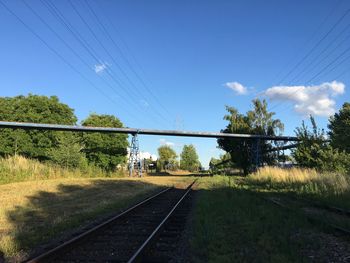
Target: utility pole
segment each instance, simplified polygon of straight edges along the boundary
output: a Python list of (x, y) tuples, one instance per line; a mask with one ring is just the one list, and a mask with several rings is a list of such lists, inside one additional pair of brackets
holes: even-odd
[(254, 164), (254, 170), (258, 169), (260, 165), (261, 162), (260, 157), (260, 139), (253, 139), (252, 144), (253, 151), (252, 152), (252, 160)]
[(142, 177), (142, 162), (140, 158), (139, 146), (138, 135), (137, 133), (133, 134), (132, 133), (131, 148), (130, 146), (129, 165), (129, 176), (132, 177), (133, 175), (133, 171), (135, 168), (136, 165), (136, 170), (137, 176)]

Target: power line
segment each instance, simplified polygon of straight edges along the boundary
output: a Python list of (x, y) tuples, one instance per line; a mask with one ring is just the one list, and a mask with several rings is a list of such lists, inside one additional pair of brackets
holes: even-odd
[[(323, 75), (328, 75), (330, 73), (335, 69), (341, 65), (348, 60), (349, 60), (350, 56), (345, 57), (342, 61), (341, 61), (329, 70)], [(335, 79), (337, 79), (336, 77)]]
[[(95, 61), (96, 63), (100, 63), (100, 59), (99, 59), (97, 54), (89, 44), (82, 36), (72, 25), (69, 21), (67, 21), (63, 15), (54, 4), (49, 2), (50, 1), (41, 0), (41, 2), (45, 5), (48, 10), (73, 36), (82, 46)], [(131, 97), (128, 90), (124, 87), (120, 81), (120, 80), (116, 79), (112, 73), (107, 70), (106, 71), (107, 75), (125, 92), (127, 100), (128, 100), (135, 105), (140, 108), (141, 111), (145, 110), (140, 106), (140, 105), (129, 99)], [(117, 92), (116, 89), (115, 92)]]
[[(117, 46), (119, 47), (121, 53), (122, 55), (124, 51), (130, 55), (133, 61), (141, 71), (144, 74), (142, 75), (146, 75), (145, 71), (134, 55), (126, 41), (123, 39), (122, 35), (118, 29), (117, 29), (116, 25), (112, 22), (111, 21), (106, 13), (99, 5), (99, 1), (95, 1), (95, 5), (98, 6), (99, 6), (101, 13), (102, 11), (103, 16), (108, 23), (109, 25), (114, 31), (117, 34), (120, 41), (125, 50), (122, 49), (120, 45), (118, 45), (117, 41), (115, 41)], [(147, 79), (148, 82), (151, 82), (149, 81), (151, 80)]]
[[(42, 3), (55, 18), (65, 27), (82, 46), (95, 61), (96, 63), (100, 63), (100, 59), (98, 58), (98, 54), (94, 51), (88, 43), (81, 35), (78, 31), (76, 31), (69, 21), (67, 21), (57, 8), (52, 3), (52, 7), (49, 2), (45, 2), (44, 0), (41, 0)], [(122, 97), (132, 103), (133, 103), (137, 106), (142, 110), (141, 106), (137, 104), (129, 99), (130, 97), (127, 90), (123, 86), (118, 79), (117, 79), (107, 71), (106, 70), (107, 73), (118, 86), (121, 87), (126, 94), (126, 97)], [(119, 97), (120, 95), (118, 91), (114, 89), (114, 87), (109, 84), (108, 85)]]
[(350, 51), (350, 47), (344, 50), (344, 51), (328, 64), (324, 67), (315, 75), (306, 82), (309, 83), (321, 74), (333, 64), (343, 56), (349, 51)]
[(64, 62), (67, 66), (81, 77), (99, 92), (104, 96), (111, 102), (114, 104), (117, 103), (101, 89), (98, 87), (82, 73), (73, 65), (57, 51), (52, 47), (51, 47), (47, 41), (46, 41), (38, 34), (28, 25), (15, 13), (1, 0), (0, 0), (0, 4), (12, 15), (29, 31), (37, 38), (53, 53)]
[(341, 73), (338, 75), (337, 75), (335, 79), (338, 79), (344, 75), (344, 74), (349, 72), (349, 69), (347, 69)]
[[(58, 39), (62, 41), (67, 48), (81, 61), (88, 69), (94, 71), (90, 66), (64, 39), (47, 23), (31, 6), (27, 4), (25, 0), (22, 0), (22, 1), (29, 10), (46, 26)], [(109, 83), (109, 82), (99, 75), (96, 75), (102, 79), (119, 97), (119, 95)], [(133, 118), (137, 119), (139, 118), (135, 115), (129, 112), (129, 113)], [(123, 101), (122, 101), (123, 103), (125, 102)]]
[(349, 35), (344, 39), (333, 49), (323, 58), (319, 61), (318, 60), (335, 42), (349, 29), (350, 25), (350, 22), (333, 40), (329, 42), (327, 46), (318, 54), (316, 59), (312, 60), (305, 66), (303, 70), (299, 71), (301, 72), (295, 76), (290, 82), (294, 82), (297, 81), (298, 77), (300, 78), (301, 76), (306, 75), (313, 69), (311, 68), (310, 70), (306, 71), (305, 70), (311, 67), (314, 63), (318, 61), (319, 62), (315, 64), (315, 66), (319, 65), (335, 51), (336, 51), (339, 46), (347, 40), (350, 35)]
[[(95, 63), (102, 63), (98, 56), (97, 52), (95, 52), (85, 39), (82, 36), (72, 25), (62, 14), (54, 4), (44, 0), (40, 1), (45, 5), (48, 10), (72, 35), (82, 46), (95, 61)], [(117, 79), (112, 76), (111, 77), (117, 85), (123, 89), (126, 94), (130, 93), (129, 92), (129, 91), (124, 88), (122, 81)], [(109, 73), (106, 70), (107, 74)]]
[(148, 86), (143, 79), (132, 66), (129, 60), (124, 54), (120, 47), (119, 46), (114, 40), (104, 25), (98, 17), (96, 13), (91, 6), (87, 0), (85, 0), (85, 2), (88, 8), (93, 15), (107, 37), (113, 44), (119, 52), (124, 60), (127, 64), (130, 69), (135, 75), (140, 82), (147, 90), (151, 95), (156, 102), (171, 116), (172, 115), (169, 111), (161, 102)]
[[(317, 57), (322, 59), (320, 60), (316, 60), (318, 59), (313, 60), (309, 65), (310, 66), (316, 62), (318, 62), (313, 66), (315, 67), (319, 65), (323, 62), (331, 55), (336, 51), (337, 51), (340, 46), (344, 43), (346, 42), (346, 40), (350, 39), (350, 33), (348, 36), (339, 43), (326, 55), (322, 58), (319, 56)], [(309, 70), (302, 72), (301, 73), (300, 78), (295, 81), (300, 81), (300, 79), (311, 72), (314, 68), (310, 68)], [(330, 43), (334, 43), (333, 41)]]
[[(323, 40), (327, 38), (327, 37), (340, 23), (345, 16), (349, 13), (350, 9), (345, 12), (345, 13), (332, 27), (314, 46), (309, 52), (309, 53), (305, 55), (301, 61), (299, 61), (299, 63), (294, 66), (295, 67), (286, 74), (282, 80), (280, 80), (278, 85), (281, 85), (282, 81), (290, 75), (308, 56), (310, 56), (313, 51), (320, 45)], [(304, 45), (306, 45), (312, 40), (313, 40), (316, 34), (324, 25), (328, 20), (337, 8), (338, 6), (343, 0), (339, 0), (334, 7), (328, 14), (326, 17), (318, 27), (318, 29), (314, 31), (313, 36), (308, 39)], [(278, 102), (274, 105), (273, 105), (271, 109), (275, 108), (282, 104), (282, 102)], [(254, 96), (263, 94), (263, 92), (262, 92), (256, 91), (258, 92), (255, 92)], [(291, 64), (292, 60), (287, 64)], [(342, 34), (340, 34), (336, 37), (338, 37)], [(341, 32), (346, 31), (345, 29)], [(277, 74), (280, 75), (281, 73)]]
[[(113, 30), (116, 35), (118, 35), (118, 38), (121, 44), (119, 46), (116, 41), (116, 43), (120, 48), (121, 52), (123, 52), (128, 53), (128, 54), (132, 59), (135, 64), (142, 73), (146, 79), (148, 83), (152, 84), (151, 80), (148, 78), (146, 73), (143, 67), (136, 57), (133, 53), (127, 42), (124, 40), (121, 33), (117, 27), (111, 20), (103, 9), (103, 8), (100, 7), (100, 11), (102, 12), (103, 16)], [(98, 6), (99, 2), (97, 1), (95, 1), (95, 5)], [(164, 109), (169, 112), (168, 113), (168, 114), (172, 115), (172, 113), (170, 113), (167, 108)], [(121, 46), (122, 46), (124, 47), (122, 48)], [(147, 82), (145, 81), (144, 81), (145, 83)]]
[(331, 34), (334, 30), (343, 20), (350, 12), (350, 9), (348, 9), (336, 22), (327, 32), (327, 33), (323, 35), (321, 39), (317, 42), (297, 64), (279, 81), (280, 84), (293, 72), (310, 56), (325, 39)]
[[(99, 39), (93, 30), (87, 22), (73, 4), (70, 0), (68, 0), (71, 6), (74, 11), (78, 16), (83, 23), (87, 28), (96, 41), (102, 48), (105, 52), (110, 58), (117, 66), (124, 76), (128, 81), (130, 85), (134, 85), (133, 84), (119, 64), (112, 56), (103, 44)], [(125, 84), (122, 80), (118, 80), (120, 81), (122, 85), (126, 85)], [(136, 96), (138, 95), (135, 91), (134, 95)], [(72, 27), (73, 27), (71, 24), (69, 25)], [(54, 6), (53, 2), (52, 5)], [(136, 88), (135, 86), (132, 87)], [(130, 91), (134, 92), (133, 90)], [(63, 18), (63, 15), (62, 16)]]
[[(350, 51), (350, 47), (344, 50), (344, 51), (328, 64), (324, 67), (316, 74), (305, 83), (308, 84), (312, 82), (315, 78), (319, 76), (326, 70), (336, 62), (348, 52)], [(337, 64), (336, 64), (329, 70), (328, 70), (326, 74), (328, 74), (341, 65), (350, 58), (350, 56), (347, 56)], [(301, 90), (303, 88), (301, 87), (297, 89), (289, 94), (286, 99), (291, 98), (291, 96), (295, 94)], [(277, 107), (277, 106), (281, 105), (282, 102), (279, 103), (270, 108), (270, 110)]]
[[(300, 46), (299, 46), (298, 50), (294, 56), (292, 57), (294, 58), (298, 57), (301, 52), (315, 37), (318, 32), (326, 23), (333, 14), (341, 2), (343, 2), (343, 0), (338, 0), (338, 1), (334, 6), (332, 9), (325, 18), (319, 25), (312, 35), (305, 43)], [(282, 70), (277, 74), (276, 81), (273, 82), (277, 82), (277, 79), (279, 79), (279, 77), (285, 69), (289, 68), (289, 67), (292, 63), (294, 60), (295, 59), (291, 59), (286, 65), (283, 70)], [(280, 80), (279, 84), (281, 82)]]
[[(138, 88), (132, 81), (127, 74), (120, 65), (114, 58), (107, 49), (104, 44), (100, 41), (98, 37), (94, 31), (87, 22), (81, 14), (74, 5), (71, 0), (68, 0), (68, 1), (72, 7), (75, 12), (82, 21), (94, 38), (99, 44), (106, 53), (110, 58), (117, 66), (127, 80), (131, 86), (138, 90), (138, 91), (140, 95), (142, 94), (140, 90)], [(151, 107), (152, 110), (161, 118), (166, 121), (168, 120), (161, 114), (157, 111)], [(136, 92), (133, 94), (137, 96), (138, 95)], [(130, 89), (133, 91), (135, 90)], [(144, 99), (146, 100), (145, 96)]]
[[(304, 57), (296, 66), (298, 66), (316, 49), (323, 40), (327, 38), (330, 33), (335, 29), (350, 12), (350, 9), (347, 9), (344, 14), (340, 17), (327, 33), (317, 42), (313, 49), (310, 50)], [(334, 63), (343, 55), (347, 52), (348, 52), (350, 48), (347, 49), (340, 54), (342, 55), (339, 56), (330, 63), (323, 68), (322, 68), (320, 72), (319, 72), (307, 81), (307, 83), (311, 82), (312, 80), (318, 76), (325, 70)], [(291, 98), (291, 96), (292, 96), (301, 90), (301, 88), (299, 88), (292, 92), (288, 95), (287, 95), (286, 99)], [(270, 110), (271, 110), (281, 105), (283, 102), (281, 101), (270, 108)]]

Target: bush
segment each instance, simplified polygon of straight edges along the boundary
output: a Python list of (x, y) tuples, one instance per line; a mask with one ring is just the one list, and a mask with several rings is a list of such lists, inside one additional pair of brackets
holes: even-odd
[(318, 169), (319, 171), (336, 172), (345, 173), (350, 172), (350, 155), (343, 151), (338, 150), (333, 148), (330, 143), (325, 140), (325, 132), (317, 127), (314, 117), (310, 116), (310, 120), (312, 125), (312, 129), (310, 131), (303, 121), (302, 126), (296, 129), (296, 136), (300, 139), (300, 143), (296, 149), (292, 151), (292, 155), (297, 162), (301, 167)]
[(343, 151), (339, 151), (338, 149), (333, 149), (330, 145), (329, 147), (328, 145), (327, 150), (325, 150), (320, 153), (320, 158), (318, 164), (318, 170), (323, 171), (334, 172), (338, 172), (343, 174), (348, 173), (350, 173), (350, 155)]
[[(82, 151), (84, 152), (90, 164), (97, 166), (106, 171), (111, 172), (115, 171), (118, 165), (125, 165), (127, 158), (128, 136), (125, 134), (114, 134), (92, 133), (82, 133), (82, 140), (84, 147)], [(90, 114), (89, 117), (82, 122), (82, 126), (108, 127), (112, 127), (119, 128), (123, 127), (122, 122), (116, 117), (112, 115), (106, 115)]]
[(73, 168), (66, 169), (59, 165), (55, 164), (51, 162), (39, 162), (38, 160), (26, 158), (22, 156), (16, 155), (18, 156), (12, 156), (5, 158), (0, 158), (0, 184), (23, 181), (34, 180), (50, 179), (63, 178), (86, 178), (109, 177), (120, 177), (126, 175), (124, 171), (120, 170), (113, 172), (107, 172), (98, 167), (90, 164), (86, 164), (85, 167)]
[(49, 150), (49, 154), (51, 161), (65, 168), (77, 168), (86, 169), (88, 162), (86, 158), (84, 153), (81, 152), (82, 147), (78, 140), (78, 137), (73, 133), (62, 133), (58, 140), (58, 147)]

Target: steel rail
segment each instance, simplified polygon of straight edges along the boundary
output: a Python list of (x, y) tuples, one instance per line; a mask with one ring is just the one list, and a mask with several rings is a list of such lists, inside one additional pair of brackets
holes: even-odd
[(225, 138), (248, 139), (259, 139), (263, 140), (284, 141), (299, 141), (298, 137), (292, 136), (270, 136), (266, 135), (244, 134), (225, 133), (219, 132), (206, 132), (190, 131), (168, 130), (145, 129), (131, 128), (124, 128), (102, 127), (96, 127), (78, 126), (70, 125), (48, 124), (34, 123), (18, 122), (14, 122), (0, 121), (0, 128), (20, 129), (31, 130), (48, 130), (61, 131), (84, 132), (116, 133), (148, 135), (180, 136), (185, 137), (193, 137), (216, 138)]
[[(329, 223), (319, 218), (314, 217), (309, 215), (305, 213), (303, 213), (303, 214), (307, 220), (311, 223), (323, 224), (336, 231), (339, 233), (345, 234), (346, 236), (350, 236), (350, 230), (334, 224), (333, 223)], [(266, 198), (267, 197), (262, 197), (262, 199), (275, 205), (287, 211), (295, 211), (286, 205), (274, 199)]]
[(173, 214), (176, 209), (181, 203), (191, 190), (191, 188), (196, 181), (195, 179), (189, 186), (186, 191), (176, 204), (174, 206), (171, 210), (157, 227), (150, 235), (146, 240), (138, 249), (134, 254), (128, 261), (128, 263), (134, 263), (139, 261), (145, 251), (150, 245), (160, 231), (167, 221)]
[(172, 189), (172, 187), (169, 187), (143, 200), (124, 211), (117, 215), (109, 219), (81, 234), (76, 236), (73, 238), (65, 242), (60, 245), (53, 248), (34, 258), (28, 260), (23, 262), (30, 263), (37, 263), (48, 258), (53, 255), (60, 250), (64, 249), (87, 236), (92, 233), (104, 227), (133, 210), (142, 205), (148, 202), (158, 196)]
[(288, 199), (306, 204), (307, 205), (313, 206), (313, 207), (326, 210), (335, 213), (340, 214), (345, 216), (350, 217), (350, 210), (348, 210), (338, 207), (332, 206), (325, 204), (323, 204), (319, 202), (302, 197), (295, 197), (288, 196), (287, 199)]

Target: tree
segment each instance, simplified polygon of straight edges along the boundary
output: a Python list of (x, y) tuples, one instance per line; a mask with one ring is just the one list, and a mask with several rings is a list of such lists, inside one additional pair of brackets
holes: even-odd
[(49, 154), (51, 161), (63, 167), (68, 168), (83, 168), (83, 169), (87, 167), (87, 160), (84, 153), (82, 151), (82, 145), (77, 134), (73, 133), (64, 133), (60, 132), (58, 139), (58, 146), (54, 148), (50, 149)]
[(225, 174), (227, 171), (232, 169), (234, 165), (232, 162), (232, 159), (229, 153), (224, 153), (226, 154), (220, 155), (220, 158), (218, 159), (212, 157), (209, 163), (209, 168), (212, 174)]
[[(228, 133), (234, 133), (243, 134), (241, 133), (252, 134), (274, 136), (281, 133), (284, 127), (282, 123), (279, 119), (272, 119), (275, 113), (267, 111), (267, 103), (265, 100), (261, 101), (258, 98), (252, 101), (254, 109), (246, 113), (246, 115), (241, 114), (233, 107), (225, 106), (229, 114), (225, 115), (223, 119), (229, 122), (225, 129), (221, 132)], [(246, 176), (253, 167), (253, 141), (242, 138), (243, 139), (220, 138), (218, 141), (219, 147), (229, 153), (230, 153), (232, 160), (237, 166), (242, 169)], [(273, 164), (276, 158), (273, 153), (267, 153), (272, 147), (271, 143), (265, 140), (259, 142), (258, 146), (260, 149), (262, 163)]]
[(325, 131), (318, 128), (315, 119), (310, 115), (310, 121), (312, 126), (310, 130), (303, 120), (301, 127), (296, 128), (296, 136), (299, 138), (300, 142), (297, 148), (292, 151), (292, 155), (296, 161), (300, 166), (310, 168), (314, 168), (321, 171), (330, 171), (345, 172), (350, 170), (350, 155), (333, 148), (326, 140)]
[[(84, 146), (83, 150), (89, 162), (107, 171), (111, 171), (115, 170), (118, 164), (124, 164), (126, 161), (128, 142), (126, 134), (114, 134), (92, 133), (83, 133), (82, 137), (82, 141)], [(120, 128), (124, 126), (119, 119), (112, 115), (106, 115), (90, 114), (82, 123), (83, 126), (110, 127)]]
[(189, 144), (191, 145), (184, 145), (182, 152), (180, 156), (180, 168), (184, 170), (187, 170), (191, 172), (198, 171), (200, 166), (200, 161), (199, 163), (198, 155), (194, 146), (195, 145)]
[(159, 169), (163, 170), (172, 169), (177, 166), (177, 159), (176, 161), (177, 156), (175, 151), (169, 146), (167, 145), (163, 145), (158, 148), (158, 157), (159, 155), (158, 161), (158, 165)]
[(212, 170), (216, 169), (217, 165), (220, 164), (221, 160), (219, 159), (217, 159), (213, 157), (210, 159), (209, 165), (209, 169)]
[[(74, 110), (67, 105), (60, 102), (58, 98), (55, 96), (48, 97), (29, 94), (28, 96), (4, 97), (0, 98), (0, 120), (5, 121), (28, 122), (38, 123), (76, 125), (77, 118), (74, 114)], [(3, 129), (0, 132), (0, 155), (2, 156), (20, 154), (27, 157), (42, 160), (50, 160), (49, 150), (53, 148), (57, 147), (59, 143), (59, 133), (54, 131), (17, 130)]]
[(303, 120), (301, 127), (297, 127), (295, 131), (296, 135), (300, 141), (298, 147), (292, 151), (292, 155), (298, 164), (303, 167), (313, 168), (317, 168), (321, 162), (321, 153), (327, 149), (327, 145), (325, 141), (325, 133), (323, 129), (318, 128), (314, 118), (310, 114), (310, 120), (312, 127), (310, 131), (308, 127)]
[(350, 153), (350, 103), (344, 103), (342, 109), (340, 109), (339, 113), (337, 113), (329, 119), (329, 123), (328, 128), (330, 129), (329, 134), (331, 142), (332, 147), (348, 153)]

